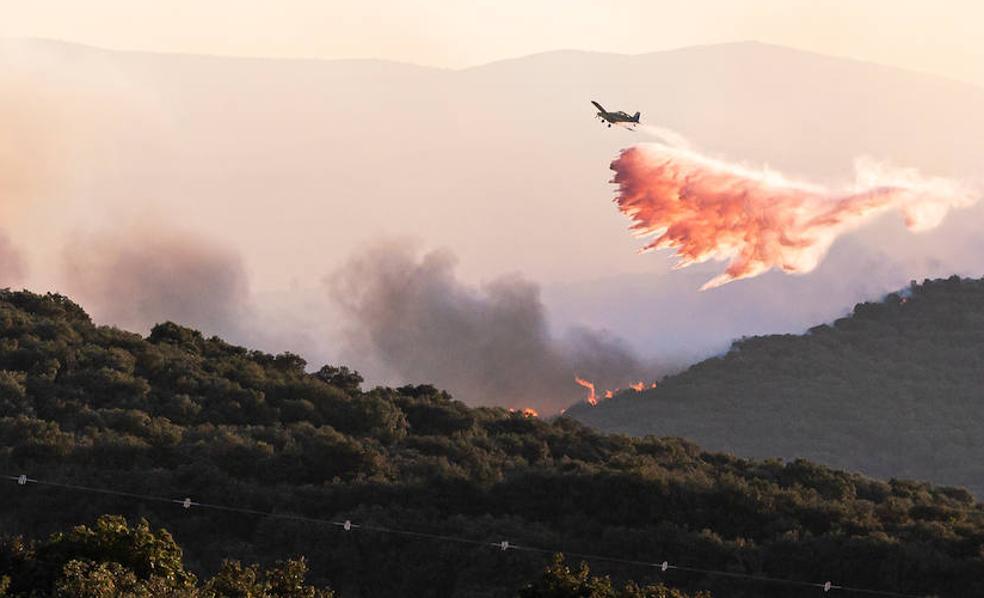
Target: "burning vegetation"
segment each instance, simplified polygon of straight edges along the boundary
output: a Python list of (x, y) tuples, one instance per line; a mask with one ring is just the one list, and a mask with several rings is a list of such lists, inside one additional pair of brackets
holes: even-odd
[[(641, 392), (649, 388), (654, 388), (658, 385), (654, 382), (649, 385), (642, 381), (640, 381), (628, 385), (627, 389), (619, 387), (606, 390), (603, 395), (605, 399), (611, 399), (618, 393), (622, 391), (631, 389), (636, 392)], [(597, 396), (596, 387), (594, 383), (578, 376), (575, 376), (576, 383), (589, 390), (586, 403), (593, 406), (598, 404), (598, 400)]]
[(597, 405), (598, 402), (596, 392), (595, 385), (591, 382), (577, 376), (575, 376), (576, 383), (588, 389), (589, 393), (586, 399), (586, 402), (591, 405)]

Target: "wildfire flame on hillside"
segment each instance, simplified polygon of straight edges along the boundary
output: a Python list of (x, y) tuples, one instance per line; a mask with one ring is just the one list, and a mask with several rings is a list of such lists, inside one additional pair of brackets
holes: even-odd
[(594, 384), (588, 381), (577, 376), (575, 376), (576, 383), (588, 389), (589, 393), (585, 401), (592, 406), (597, 405), (598, 401)]
[[(593, 406), (598, 404), (595, 384), (582, 378), (575, 376), (575, 381), (580, 385), (588, 389), (589, 393), (586, 402)], [(657, 384), (653, 383), (647, 386), (642, 380), (627, 386), (636, 392), (641, 392), (649, 388), (656, 388)], [(624, 389), (617, 387), (613, 389), (607, 389), (603, 395), (605, 399), (612, 399), (616, 393)]]
[(535, 408), (527, 407), (522, 409), (508, 408), (509, 413), (520, 413), (524, 417), (528, 418), (532, 418), (539, 417), (539, 413)]

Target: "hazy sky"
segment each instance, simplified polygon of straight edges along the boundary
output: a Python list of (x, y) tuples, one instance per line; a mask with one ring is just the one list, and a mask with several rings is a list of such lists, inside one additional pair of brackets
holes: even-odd
[(0, 36), (51, 38), (119, 49), (278, 57), (383, 58), (434, 66), (463, 67), (547, 50), (575, 49), (638, 53), (699, 44), (746, 40), (755, 40), (926, 71), (984, 84), (984, 36), (980, 35), (984, 4), (975, 0), (928, 1), (924, 0), (709, 0), (672, 1), (646, 0), (287, 0), (270, 1), (240, 0), (0, 0)]
[[(652, 55), (635, 58), (557, 54), (466, 72), (441, 72), (398, 65), (217, 60), (153, 57), (17, 42), (0, 46), (0, 285), (66, 292), (102, 321), (145, 331), (167, 318), (267, 351), (296, 351), (315, 363), (348, 363), (377, 381), (408, 382), (407, 368), (442, 386), (498, 389), (495, 369), (515, 366), (514, 381), (533, 371), (566, 388), (564, 400), (584, 396), (571, 370), (590, 375), (595, 355), (619, 356), (621, 343), (582, 327), (611, 332), (639, 355), (615, 360), (622, 371), (679, 364), (723, 349), (732, 338), (750, 334), (801, 330), (920, 277), (982, 274), (984, 204), (947, 220), (938, 231), (911, 235), (898, 217), (885, 218), (842, 239), (817, 271), (797, 278), (776, 272), (703, 293), (697, 290), (724, 267), (716, 262), (674, 273), (667, 251), (640, 257), (626, 219), (613, 207), (610, 162), (625, 145), (648, 139), (647, 133), (609, 130), (593, 120), (589, 98), (643, 114), (643, 124), (669, 126), (713, 157), (763, 165), (838, 189), (854, 180), (853, 159), (861, 155), (935, 176), (979, 177), (984, 145), (984, 89), (852, 61), (832, 60), (779, 47), (788, 46), (957, 77), (984, 86), (984, 41), (977, 40), (984, 4), (815, 0), (697, 0), (670, 3), (630, 0), (374, 1), (248, 0), (0, 0), (0, 38), (50, 38), (111, 49), (242, 56), (387, 59), (434, 66), (461, 67), (564, 48)], [(357, 269), (372, 284), (338, 293), (331, 282), (379, 243), (410, 236), (419, 251)], [(480, 347), (533, 346), (544, 361), (489, 349), (473, 369), (437, 369), (472, 353), (446, 341), (445, 333)], [(419, 271), (417, 295), (391, 292), (389, 274)], [(353, 301), (354, 314), (341, 309), (333, 295), (365, 297), (365, 288), (387, 301)], [(736, 44), (671, 52), (667, 49), (745, 40), (775, 44)], [(345, 329), (350, 325), (366, 328), (376, 346)], [(425, 261), (434, 249), (453, 257)]]

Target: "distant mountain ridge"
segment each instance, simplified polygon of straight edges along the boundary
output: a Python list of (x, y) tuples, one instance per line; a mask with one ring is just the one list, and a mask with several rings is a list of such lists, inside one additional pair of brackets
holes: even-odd
[(45, 46), (57, 51), (70, 52), (84, 51), (109, 54), (203, 59), (284, 62), (335, 63), (343, 62), (368, 63), (385, 63), (438, 71), (455, 72), (486, 68), (513, 63), (543, 60), (552, 60), (556, 57), (600, 58), (605, 59), (619, 58), (628, 59), (643, 58), (658, 55), (747, 48), (760, 48), (841, 62), (847, 62), (951, 82), (962, 86), (981, 87), (975, 83), (926, 71), (845, 56), (841, 56), (751, 39), (745, 40), (690, 45), (673, 48), (631, 53), (599, 50), (585, 50), (573, 48), (560, 48), (516, 56), (501, 58), (459, 67), (445, 67), (386, 58), (364, 57), (349, 57), (339, 58), (321, 57), (214, 54), (195, 52), (174, 52), (150, 50), (112, 48), (80, 42), (43, 37), (0, 37), (0, 44)]
[(661, 381), (654, 390), (622, 393), (594, 408), (578, 405), (566, 413), (600, 430), (638, 435), (678, 436), (691, 439), (710, 449), (731, 452), (741, 456), (803, 458), (880, 477), (912, 477), (966, 487), (979, 496), (984, 495), (984, 377), (984, 280), (954, 278), (926, 281), (885, 297), (882, 301), (858, 304), (851, 315), (813, 328), (805, 335), (777, 335), (745, 338), (735, 342), (725, 355), (703, 361)]
[[(648, 139), (643, 134), (609, 130), (595, 122), (591, 98), (610, 108), (642, 112), (642, 122), (672, 128), (712, 155), (775, 168), (793, 176), (835, 185), (851, 183), (853, 158), (862, 154), (939, 176), (975, 176), (984, 150), (984, 89), (911, 71), (757, 43), (713, 45), (634, 55), (556, 51), (454, 70), (371, 60), (262, 59), (108, 51), (67, 44), (24, 40), (0, 42), (0, 76), (20, 68), (37, 73), (38, 93), (55, 95), (23, 109), (45, 126), (62, 116), (99, 125), (77, 150), (87, 161), (50, 207), (18, 213), (5, 232), (26, 252), (25, 264), (56, 263), (64, 247), (37, 243), (29, 233), (33, 225), (57, 242), (116, 227), (125, 230), (135, 215), (160, 214), (152, 229), (189, 228), (241, 257), (253, 300), (265, 317), (247, 318), (250, 329), (286, 334), (283, 314), (324, 299), (323, 277), (371, 240), (408, 234), (426, 240), (428, 249), (446, 247), (459, 257), (462, 278), (476, 284), (516, 270), (543, 286), (548, 309), (560, 329), (573, 324), (609, 329), (655, 359), (676, 361), (709, 355), (740, 335), (805, 329), (810, 322), (833, 318), (840, 307), (881, 294), (912, 279), (951, 274), (981, 275), (983, 208), (973, 208), (928, 234), (914, 237), (889, 216), (836, 244), (829, 261), (852, 242), (847, 259), (798, 279), (773, 275), (703, 295), (687, 272), (672, 272), (666, 255), (636, 256), (639, 242), (626, 232), (626, 219), (612, 207), (609, 162), (627, 145)], [(218, 322), (207, 314), (158, 310), (123, 319), (116, 305), (80, 283), (61, 280), (50, 270), (32, 272), (18, 285), (63, 290), (84, 303), (97, 320), (146, 331), (157, 320), (181, 321), (242, 343), (278, 350), (288, 346), (319, 362), (341, 359), (330, 315), (299, 323), (285, 342), (260, 340), (231, 325), (240, 311)], [(60, 114), (61, 101), (81, 96), (89, 100), (68, 116)], [(799, 298), (776, 311), (770, 300), (793, 293)], [(16, 156), (20, 139), (3, 137)], [(621, 281), (607, 286), (595, 281), (611, 275)], [(306, 312), (329, 313), (329, 305)]]

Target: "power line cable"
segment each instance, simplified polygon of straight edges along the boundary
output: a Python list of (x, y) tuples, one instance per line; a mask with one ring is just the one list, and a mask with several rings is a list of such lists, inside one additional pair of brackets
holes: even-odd
[(654, 562), (544, 548), (514, 544), (506, 540), (491, 542), (456, 536), (367, 524), (357, 524), (350, 520), (338, 521), (286, 513), (268, 512), (249, 508), (194, 501), (189, 497), (179, 499), (100, 487), (31, 478), (24, 474), (16, 476), (3, 474), (0, 478), (11, 480), (22, 486), (29, 484), (48, 487), (179, 505), (185, 509), (194, 507), (256, 516), (321, 524), (342, 528), (345, 532), (359, 530), (418, 538), (490, 547), (504, 551), (516, 551), (543, 554), (562, 553), (569, 557), (588, 561), (603, 562), (658, 569), (663, 573), (672, 570), (713, 576), (820, 589), (824, 592), (838, 591), (857, 594), (903, 598), (924, 598), (923, 596), (889, 591), (838, 585), (829, 580), (822, 583), (780, 578), (761, 575), (672, 564), (667, 561)]

